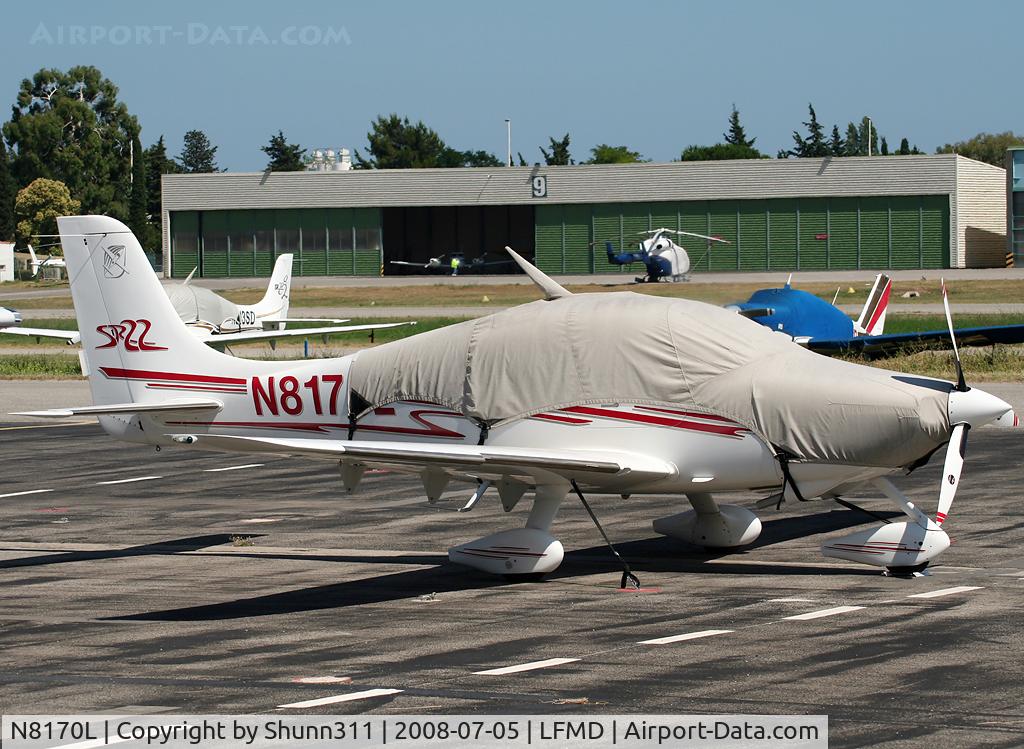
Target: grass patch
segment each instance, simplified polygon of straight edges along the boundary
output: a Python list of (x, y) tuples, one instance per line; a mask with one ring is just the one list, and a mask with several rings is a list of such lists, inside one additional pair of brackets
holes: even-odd
[(21, 354), (19, 355), (0, 355), (0, 379), (38, 380), (51, 379), (81, 379), (81, 372), (78, 356), (74, 354)]
[[(369, 285), (360, 287), (306, 287), (292, 289), (291, 302), (292, 308), (321, 307), (491, 306), (498, 308), (517, 305), (541, 298), (536, 288), (529, 284), (467, 285), (439, 282), (431, 285), (377, 286)], [(616, 291), (630, 291), (664, 297), (688, 298), (720, 305), (745, 300), (755, 291), (773, 285), (762, 282), (701, 283), (699, 279), (688, 283), (614, 284), (595, 275), (593, 283), (568, 285), (568, 289), (576, 293), (604, 293)], [(951, 283), (948, 288), (951, 302), (954, 306), (958, 303), (1024, 303), (1024, 280), (965, 280)], [(874, 280), (871, 271), (865, 271), (864, 281), (800, 283), (798, 273), (794, 286), (831, 302), (839, 286), (838, 304), (863, 304)], [(892, 305), (941, 303), (941, 291), (937, 280), (923, 281), (897, 281), (893, 283)], [(59, 296), (10, 300), (8, 305), (20, 310), (72, 308), (71, 298), (67, 296)], [(264, 296), (265, 287), (218, 291), (237, 304), (254, 304)], [(907, 299), (900, 297), (906, 291), (918, 291), (919, 297)]]
[[(961, 359), (967, 383), (990, 382), (1024, 382), (1024, 347), (1017, 345), (1013, 346), (997, 345), (992, 347), (961, 349)], [(908, 351), (891, 357), (873, 360), (861, 355), (844, 355), (839, 358), (859, 364), (912, 374), (955, 381), (956, 375), (951, 351)]]

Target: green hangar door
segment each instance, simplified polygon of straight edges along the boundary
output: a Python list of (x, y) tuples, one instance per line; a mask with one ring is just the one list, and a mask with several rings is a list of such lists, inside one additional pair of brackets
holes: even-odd
[(538, 267), (551, 273), (620, 273), (623, 268), (608, 262), (604, 244), (610, 241), (615, 251), (634, 250), (649, 229), (666, 228), (721, 238), (730, 243), (709, 245), (699, 238), (682, 236), (676, 239), (689, 252), (693, 271), (731, 271), (948, 268), (950, 241), (949, 195), (924, 195), (920, 196), (803, 198), (750, 200), (561, 205), (541, 205), (536, 212), (536, 254)]
[[(528, 205), (509, 206), (479, 206), (395, 207), (382, 209), (384, 275), (413, 275), (450, 273), (452, 255), (460, 255), (463, 263), (460, 274), (506, 274), (520, 272), (504, 250), (507, 244), (526, 258), (533, 258), (535, 241), (534, 208)], [(423, 268), (431, 258), (440, 258), (444, 270)], [(414, 265), (395, 264), (391, 261), (398, 261)]]

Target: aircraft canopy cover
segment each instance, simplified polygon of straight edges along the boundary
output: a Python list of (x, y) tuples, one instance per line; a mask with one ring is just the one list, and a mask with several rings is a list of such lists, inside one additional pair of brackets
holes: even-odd
[(185, 323), (204, 322), (219, 326), (226, 320), (234, 320), (237, 314), (237, 306), (224, 298), (205, 288), (188, 284), (175, 284), (164, 287), (174, 308)]
[(443, 405), (490, 426), (542, 412), (586, 404), (629, 403), (672, 406), (731, 418), (800, 461), (834, 461), (863, 466), (904, 466), (916, 461), (948, 440), (948, 383), (912, 377), (820, 356), (731, 311), (700, 302), (619, 292), (576, 295), (528, 304), (359, 352), (349, 374), (354, 407), (363, 412), (399, 400), (421, 400)]

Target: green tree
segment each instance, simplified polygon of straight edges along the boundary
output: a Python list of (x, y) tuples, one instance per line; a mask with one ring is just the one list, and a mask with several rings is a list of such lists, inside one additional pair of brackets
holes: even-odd
[(518, 166), (524, 167), (529, 166), (525, 159), (521, 153), (517, 151)]
[(744, 129), (740, 122), (739, 113), (734, 103), (733, 104), (729, 120), (729, 131), (723, 135), (726, 144), (753, 148), (756, 138), (752, 138), (748, 139)]
[(896, 153), (898, 155), (909, 155), (911, 151), (908, 139), (905, 137), (901, 139), (900, 145)]
[(144, 153), (147, 187), (147, 212), (151, 221), (159, 229), (162, 218), (161, 175), (166, 174), (176, 174), (181, 172), (181, 166), (173, 159), (168, 157), (163, 134), (158, 140), (147, 148)]
[(639, 152), (629, 150), (625, 145), (617, 146), (613, 146), (605, 144), (600, 144), (591, 149), (592, 158), (582, 163), (591, 164), (607, 164), (630, 163), (638, 163), (646, 161)]
[(132, 165), (129, 204), (128, 224), (144, 248), (153, 244), (152, 226), (149, 221), (148, 212), (148, 186), (146, 174), (146, 157), (137, 133), (133, 139), (133, 150), (134, 156)]
[(17, 221), (16, 230), (17, 239), (23, 243), (30, 241), (33, 236), (43, 234), (57, 234), (56, 220), (57, 216), (74, 215), (80, 212), (81, 206), (80, 200), (73, 199), (67, 186), (62, 182), (45, 178), (38, 178), (17, 193), (15, 205), (15, 213)]
[(847, 127), (844, 145), (844, 151), (846, 156), (856, 156), (863, 155), (861, 148), (860, 135), (857, 127), (854, 123), (850, 122)]
[(1011, 147), (1024, 145), (1024, 136), (1018, 135), (1011, 131), (1000, 133), (980, 133), (967, 140), (943, 145), (937, 149), (935, 153), (956, 153), (969, 158), (998, 166), (1005, 166), (1006, 150)]
[(460, 151), (446, 147), (438, 166), (453, 167), (494, 167), (505, 166), (504, 162), (491, 153), (483, 150), (475, 150)]
[(567, 132), (562, 139), (556, 141), (553, 137), (549, 138), (550, 146), (550, 152), (541, 147), (540, 150), (547, 165), (569, 165), (573, 163), (569, 149), (570, 143), (570, 137)]
[[(755, 159), (766, 158), (758, 150), (750, 146), (726, 143), (722, 143), (709, 146), (691, 145), (682, 152), (680, 161), (732, 160), (739, 159)], [(785, 158), (787, 154), (784, 150), (780, 154), (780, 158)]]
[(190, 130), (184, 136), (182, 153), (178, 157), (182, 171), (186, 173), (207, 173), (220, 171), (215, 163), (215, 156), (218, 146), (213, 146), (204, 132), (199, 130)]
[(307, 149), (303, 148), (297, 144), (289, 144), (280, 129), (277, 134), (271, 137), (268, 145), (260, 148), (269, 158), (266, 169), (279, 172), (303, 171), (305, 166), (303, 157)]
[(10, 167), (8, 155), (3, 138), (0, 138), (0, 240), (6, 241), (11, 240), (15, 237), (15, 206), (16, 186), (10, 171)]
[(858, 133), (861, 146), (861, 151), (860, 155), (879, 155), (878, 132), (877, 128), (870, 118), (864, 116), (861, 121)]
[(823, 157), (829, 155), (829, 147), (825, 141), (823, 127), (818, 121), (812, 104), (808, 104), (809, 120), (802, 123), (807, 129), (808, 134), (807, 138), (803, 138), (797, 131), (793, 131), (794, 147), (789, 153), (798, 157)]
[(838, 126), (834, 124), (832, 131), (831, 137), (828, 145), (830, 154), (835, 157), (841, 157), (846, 155), (845, 148), (845, 144), (839, 132)]
[(885, 136), (881, 137), (880, 152), (881, 155), (889, 155), (889, 151), (887, 142)]
[(407, 117), (402, 118), (395, 114), (387, 116), (378, 116), (371, 125), (371, 131), (366, 134), (369, 144), (369, 158), (365, 159), (356, 151), (355, 156), (356, 168), (388, 169), (399, 168), (420, 168), (441, 166), (443, 162), (451, 158), (451, 154), (447, 153), (447, 147), (438, 134), (421, 121), (412, 125)]
[(137, 120), (117, 97), (119, 89), (96, 68), (89, 66), (76, 66), (67, 70), (43, 69), (21, 83), (10, 121), (4, 124), (3, 133), (12, 150), (12, 172), (18, 186), (23, 188), (39, 177), (61, 181), (80, 202), (86, 212), (108, 214), (124, 220), (128, 213), (129, 157), (131, 138), (140, 130)]

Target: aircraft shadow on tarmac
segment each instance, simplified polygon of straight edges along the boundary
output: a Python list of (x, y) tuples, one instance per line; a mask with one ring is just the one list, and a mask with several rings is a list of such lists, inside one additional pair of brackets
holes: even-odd
[[(449, 564), (444, 554), (383, 557), (368, 553), (364, 555), (321, 554), (301, 555), (252, 554), (254, 558), (266, 559), (283, 558), (357, 564), (364, 563), (414, 565), (416, 569), (228, 601), (108, 618), (112, 620), (152, 621), (208, 621), (279, 615), (348, 607), (406, 599), (431, 594), (497, 588), (525, 583), (504, 580)], [(877, 575), (877, 571), (865, 568), (744, 562), (706, 564), (727, 555), (717, 552), (711, 553), (663, 536), (615, 544), (623, 557), (635, 563), (637, 574), (656, 572), (716, 575)], [(812, 534), (836, 531), (862, 524), (867, 520), (862, 514), (844, 510), (765, 521), (760, 540), (750, 548), (758, 548)], [(561, 568), (547, 577), (554, 580), (608, 572), (610, 584), (617, 580), (620, 568), (603, 544), (567, 553)], [(742, 551), (727, 556), (743, 556)]]
[[(42, 555), (4, 560), (0, 560), (0, 569), (7, 569), (129, 557), (155, 555), (171, 555), (224, 545), (232, 542), (236, 534), (225, 534), (221, 533), (163, 541), (120, 549), (98, 550), (88, 550), (54, 553), (47, 553)], [(0, 551), (18, 550), (16, 543), (7, 546), (0, 544)], [(256, 538), (263, 534), (245, 534), (249, 538)]]

